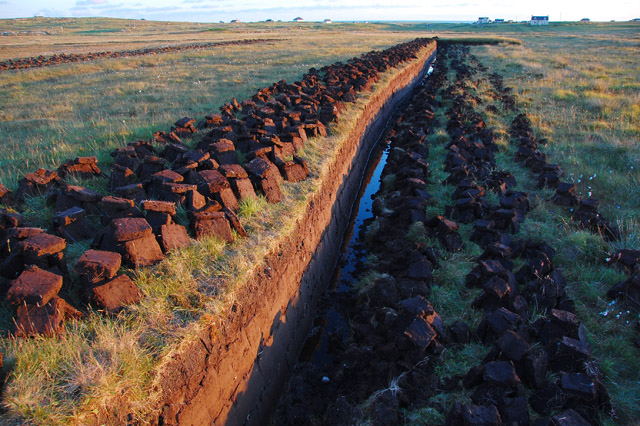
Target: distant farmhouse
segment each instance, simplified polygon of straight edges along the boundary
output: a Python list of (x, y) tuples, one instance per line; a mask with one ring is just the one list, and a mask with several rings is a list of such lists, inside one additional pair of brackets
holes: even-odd
[(640, 18), (635, 18), (630, 21), (634, 22), (640, 22)]
[(529, 20), (530, 25), (548, 25), (549, 23), (549, 16), (532, 16), (530, 22)]
[(498, 19), (500, 18), (496, 19), (495, 18), (494, 23), (499, 24), (501, 24), (505, 22), (505, 20), (503, 19)]
[(332, 23), (332, 20), (330, 19), (326, 19), (323, 21), (325, 24), (329, 24)]
[(480, 24), (488, 24), (489, 22), (489, 18), (487, 17), (479, 17), (477, 23)]
[(297, 17), (292, 20), (295, 22), (304, 22), (304, 19), (301, 17)]

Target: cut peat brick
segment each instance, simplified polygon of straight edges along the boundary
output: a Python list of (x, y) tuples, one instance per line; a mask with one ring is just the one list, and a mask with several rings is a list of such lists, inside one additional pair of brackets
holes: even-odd
[(62, 286), (63, 280), (62, 276), (53, 273), (42, 269), (36, 266), (30, 266), (16, 279), (12, 282), (7, 294), (7, 299), (9, 303), (14, 304), (24, 304), (23, 303), (42, 306), (48, 302), (58, 293)]
[(19, 240), (23, 240), (33, 236), (44, 232), (43, 228), (31, 227), (17, 227), (9, 229), (7, 235), (10, 239)]
[(206, 236), (214, 236), (230, 243), (234, 241), (229, 222), (223, 212), (218, 211), (216, 212), (198, 212), (193, 214), (192, 225), (196, 239), (200, 239)]
[(121, 265), (121, 255), (115, 252), (98, 250), (87, 250), (80, 258), (77, 263), (74, 270), (77, 273), (84, 276), (89, 282), (94, 283), (114, 277)]
[(228, 219), (231, 225), (238, 235), (244, 238), (247, 237), (247, 234), (239, 219), (233, 211), (225, 207), (223, 210), (227, 219)]
[(164, 258), (162, 251), (154, 235), (150, 233), (148, 235), (134, 240), (126, 241), (124, 244), (124, 258), (135, 267), (148, 266), (158, 263)]
[(106, 283), (92, 288), (92, 299), (98, 308), (106, 311), (110, 313), (116, 313), (127, 305), (136, 303), (142, 299), (142, 295), (139, 289), (131, 280), (127, 275), (121, 275)]
[(171, 224), (167, 225), (162, 225), (160, 229), (160, 243), (164, 252), (166, 253), (175, 249), (189, 246), (191, 242), (186, 229), (184, 226), (176, 224)]
[(65, 320), (71, 318), (77, 318), (81, 316), (80, 312), (78, 311), (61, 298), (56, 296), (43, 306), (25, 305), (20, 305), (17, 310), (17, 314), (15, 320), (17, 337), (29, 337), (37, 335), (42, 335), (51, 337), (59, 334), (62, 330)]
[(230, 179), (230, 183), (233, 190), (237, 197), (241, 199), (257, 198), (254, 188), (249, 178), (234, 178)]
[(62, 212), (57, 213), (54, 219), (54, 223), (57, 233), (66, 239), (73, 241), (77, 241), (89, 239), (94, 236), (96, 231), (89, 223), (86, 219), (86, 211), (79, 207), (75, 206)]
[(167, 213), (172, 216), (176, 215), (175, 203), (167, 201), (145, 200), (142, 203), (142, 207), (144, 210), (156, 212)]
[(43, 233), (39, 233), (20, 242), (18, 246), (20, 251), (21, 251), (27, 255), (37, 257), (59, 253), (66, 248), (66, 241), (62, 238), (49, 234)]
[(115, 240), (119, 242), (124, 242), (146, 237), (152, 234), (152, 229), (148, 222), (143, 218), (122, 218), (120, 219), (116, 219), (111, 222), (111, 228), (112, 228)]
[(277, 203), (282, 201), (283, 196), (281, 191), (277, 180), (273, 178), (269, 178), (265, 179), (261, 179), (259, 183), (261, 188), (265, 195), (269, 203)]

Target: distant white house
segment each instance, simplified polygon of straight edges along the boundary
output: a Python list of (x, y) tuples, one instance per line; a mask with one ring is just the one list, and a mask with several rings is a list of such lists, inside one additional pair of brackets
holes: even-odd
[(530, 22), (529, 20), (530, 25), (548, 25), (549, 23), (549, 16), (532, 16)]
[(330, 19), (326, 19), (323, 21), (325, 24), (329, 24), (332, 23), (332, 20)]
[(489, 18), (487, 17), (479, 17), (477, 23), (480, 24), (485, 24), (489, 23)]
[(304, 22), (304, 19), (301, 17), (297, 17), (292, 20), (295, 22)]

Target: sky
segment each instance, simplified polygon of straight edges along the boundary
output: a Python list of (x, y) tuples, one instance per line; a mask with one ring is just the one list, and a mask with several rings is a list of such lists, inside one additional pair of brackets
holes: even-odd
[(589, 17), (593, 21), (606, 21), (613, 20), (624, 21), (640, 17), (640, 0), (536, 0), (532, 1), (508, 0), (465, 1), (461, 0), (393, 0), (389, 1), (341, 0), (158, 0), (0, 0), (0, 18), (32, 17), (36, 15), (51, 17), (108, 17), (171, 21), (214, 22), (238, 19), (246, 22), (270, 19), (288, 21), (299, 16), (309, 21), (320, 21), (327, 19), (342, 21), (406, 20), (413, 21), (474, 21), (480, 16), (486, 16), (491, 19), (526, 20), (532, 15), (548, 15), (551, 21), (574, 21)]

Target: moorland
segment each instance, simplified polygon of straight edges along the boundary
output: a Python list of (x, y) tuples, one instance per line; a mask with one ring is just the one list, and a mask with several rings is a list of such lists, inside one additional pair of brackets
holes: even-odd
[[(541, 238), (555, 248), (567, 280), (567, 291), (576, 304), (576, 312), (584, 325), (618, 417), (602, 419), (605, 424), (632, 424), (640, 415), (640, 383), (638, 355), (638, 312), (611, 304), (606, 291), (627, 275), (606, 265), (605, 259), (617, 249), (640, 249), (639, 209), (636, 201), (640, 195), (640, 70), (636, 56), (640, 40), (638, 23), (555, 23), (536, 29), (519, 23), (494, 25), (379, 23), (362, 24), (270, 23), (220, 24), (175, 23), (102, 19), (37, 19), (1, 20), (0, 61), (43, 55), (129, 50), (182, 44), (268, 38), (264, 43), (231, 45), (125, 58), (107, 59), (0, 73), (0, 94), (0, 182), (13, 190), (24, 173), (41, 167), (54, 169), (65, 160), (80, 155), (96, 155), (104, 170), (113, 161), (109, 153), (133, 141), (150, 138), (154, 131), (166, 129), (184, 115), (200, 119), (231, 99), (245, 100), (260, 88), (281, 80), (294, 81), (309, 70), (420, 37), (471, 43), (471, 53), (490, 71), (503, 75), (505, 85), (512, 88), (517, 106), (530, 117), (536, 136), (549, 140), (544, 152), (576, 183), (578, 195), (600, 199), (600, 212), (620, 228), (620, 238), (612, 241), (572, 225), (569, 213), (550, 202), (554, 191), (534, 185), (523, 187), (536, 198), (536, 207), (521, 227), (522, 236)], [(229, 249), (215, 239), (199, 242), (170, 256), (161, 265), (131, 274), (146, 297), (141, 304), (113, 317), (91, 314), (81, 321), (70, 322), (61, 338), (11, 338), (12, 312), (3, 305), (0, 321), (7, 384), (3, 398), (6, 420), (53, 424), (81, 423), (86, 413), (109, 409), (107, 401), (115, 395), (126, 395), (132, 412), (143, 418), (153, 401), (148, 397), (154, 369), (180, 341), (194, 334), (197, 326), (227, 307), (235, 288), (279, 232), (286, 230), (315, 184), (309, 181), (298, 187), (284, 187), (285, 203), (270, 206), (264, 199), (241, 204), (239, 214), (252, 238)], [(462, 308), (474, 295), (460, 290), (479, 250), (471, 246), (445, 259), (435, 273), (431, 302), (443, 318), (461, 318), (474, 327), (480, 320), (479, 313)], [(524, 183), (527, 171), (511, 159), (516, 148), (509, 144), (509, 126), (514, 117), (507, 114), (487, 114), (485, 122), (497, 131), (498, 159)], [(304, 152), (311, 169), (319, 175), (328, 150), (353, 124), (348, 118), (356, 113), (356, 105), (331, 130), (332, 143), (317, 141)], [(462, 374), (485, 354), (486, 348), (472, 345), (444, 352), (442, 374)], [(27, 199), (23, 215), (30, 225), (48, 228), (54, 213), (43, 195)], [(406, 423), (421, 424), (444, 420), (438, 412), (406, 412)], [(223, 277), (229, 286), (203, 295), (201, 283), (212, 276)], [(65, 258), (72, 264), (89, 246), (82, 242), (69, 245)], [(428, 136), (435, 146), (448, 138), (443, 123)], [(472, 88), (485, 103), (493, 100), (487, 82)], [(106, 186), (77, 180), (92, 189), (108, 193)], [(428, 208), (434, 213), (442, 211), (445, 205), (436, 203)]]

